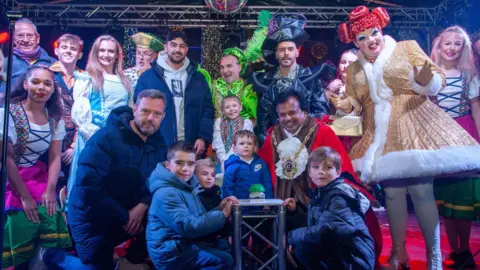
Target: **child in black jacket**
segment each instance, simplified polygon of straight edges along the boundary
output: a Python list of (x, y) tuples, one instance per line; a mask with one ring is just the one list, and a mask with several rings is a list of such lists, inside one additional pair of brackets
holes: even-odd
[[(217, 207), (218, 207), (222, 200), (221, 191), (220, 187), (215, 184), (215, 167), (211, 159), (207, 158), (208, 159), (204, 159), (196, 161), (195, 174), (200, 184), (204, 190), (198, 194), (203, 205), (206, 209), (208, 211)], [(204, 242), (211, 243), (215, 243), (222, 240), (222, 245), (228, 245), (226, 240), (228, 229), (224, 228), (224, 229), (210, 234), (201, 238), (196, 240)], [(226, 226), (228, 226), (228, 222)]]
[[(313, 195), (309, 206), (308, 217), (308, 227), (299, 228), (290, 232), (288, 236), (289, 250), (294, 253), (300, 262), (309, 269), (333, 269), (340, 270), (344, 269), (365, 270), (374, 269), (375, 256), (373, 238), (371, 237), (364, 221), (364, 216), (369, 207), (369, 200), (362, 194), (344, 182), (344, 178), (340, 178), (341, 168), (341, 157), (336, 151), (328, 147), (321, 147), (311, 152), (308, 161), (308, 172), (312, 182), (319, 188), (312, 190)], [(288, 198), (284, 203), (290, 211), (296, 211), (296, 199)]]

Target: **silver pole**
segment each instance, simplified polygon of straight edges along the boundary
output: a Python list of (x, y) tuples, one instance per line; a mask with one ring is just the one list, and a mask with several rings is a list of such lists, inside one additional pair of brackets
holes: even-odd
[(283, 244), (283, 239), (285, 234), (286, 220), (286, 214), (285, 207), (283, 206), (279, 206), (279, 213), (278, 230), (277, 234), (278, 250), (278, 269), (281, 270), (285, 270), (286, 268), (285, 251), (285, 247)]
[(234, 228), (233, 233), (233, 247), (235, 258), (235, 266), (236, 264), (235, 270), (242, 270), (242, 237), (241, 239), (242, 233), (241, 228), (242, 222), (241, 207), (237, 205), (231, 207), (233, 207), (233, 213), (232, 220)]

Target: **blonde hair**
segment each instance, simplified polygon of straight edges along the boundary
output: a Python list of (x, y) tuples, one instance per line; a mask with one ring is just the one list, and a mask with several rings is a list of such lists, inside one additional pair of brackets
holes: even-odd
[(84, 44), (83, 40), (78, 36), (73, 34), (68, 33), (59, 37), (56, 41), (57, 46), (59, 47), (61, 43), (65, 42), (69, 42), (72, 44), (78, 45), (79, 47), (79, 51), (81, 52), (83, 48)]
[(201, 159), (196, 161), (196, 165), (195, 170), (196, 171), (201, 167), (205, 166), (211, 168), (215, 169), (215, 166), (213, 162), (210, 158), (204, 158), (206, 159)]
[(122, 48), (119, 42), (113, 37), (109, 35), (102, 35), (96, 39), (89, 53), (86, 69), (92, 80), (93, 86), (95, 91), (102, 91), (104, 80), (103, 74), (104, 70), (98, 58), (100, 42), (105, 41), (113, 41), (116, 45), (117, 57), (113, 66), (113, 71), (115, 75), (119, 76), (123, 84), (129, 93), (132, 93), (131, 85), (128, 79), (124, 75), (122, 66), (123, 60), (123, 53)]
[(476, 69), (474, 57), (472, 49), (472, 43), (470, 38), (466, 31), (462, 27), (458, 26), (451, 26), (446, 29), (438, 36), (434, 40), (433, 45), (432, 52), (430, 57), (435, 64), (440, 65), (442, 60), (439, 54), (439, 49), (441, 41), (443, 37), (446, 33), (455, 33), (460, 34), (463, 38), (463, 46), (461, 55), (458, 61), (457, 68), (462, 72), (466, 72), (469, 82), (473, 77), (477, 75), (477, 69)]

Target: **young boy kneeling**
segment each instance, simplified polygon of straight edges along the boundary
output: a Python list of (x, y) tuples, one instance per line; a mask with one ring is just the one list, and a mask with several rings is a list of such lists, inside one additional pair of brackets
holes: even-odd
[(217, 208), (207, 211), (203, 205), (198, 194), (201, 188), (194, 174), (196, 158), (194, 146), (181, 140), (169, 148), (165, 164), (159, 164), (152, 173), (148, 181), (149, 188), (153, 196), (149, 211), (146, 235), (148, 251), (151, 259), (157, 269), (170, 269), (175, 270), (190, 269), (205, 269), (211, 267), (215, 269), (231, 269), (233, 265), (233, 259), (229, 252), (220, 249), (214, 244), (196, 240), (219, 230), (223, 228), (231, 211), (231, 205), (237, 200), (233, 197), (225, 198)]
[[(308, 227), (301, 228), (291, 231), (288, 236), (289, 250), (295, 254), (299, 261), (309, 269), (334, 269), (338, 270), (345, 269), (373, 269), (375, 258), (373, 240), (364, 222), (364, 215), (369, 208), (369, 200), (362, 194), (344, 182), (344, 178), (340, 178), (341, 168), (341, 157), (336, 151), (328, 147), (321, 147), (311, 152), (308, 161), (308, 173), (312, 181), (318, 188), (314, 190), (308, 213)], [(290, 211), (296, 211), (296, 199), (289, 198), (284, 203)]]

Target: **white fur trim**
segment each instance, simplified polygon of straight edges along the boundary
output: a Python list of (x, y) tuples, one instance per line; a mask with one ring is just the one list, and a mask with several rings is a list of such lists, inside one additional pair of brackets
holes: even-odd
[(416, 178), (417, 177), (438, 176), (473, 171), (480, 171), (480, 146), (465, 146), (461, 147), (447, 147), (436, 150), (411, 150), (399, 152), (391, 152), (379, 158), (375, 163), (375, 175), (372, 181), (381, 181), (391, 179)]
[(384, 67), (386, 63), (391, 56), (396, 46), (396, 41), (388, 36), (384, 36), (385, 43), (384, 47), (379, 55), (373, 65), (367, 61), (361, 50), (358, 54), (359, 61), (363, 68), (369, 85), (370, 96), (374, 104), (374, 115), (375, 129), (374, 140), (360, 160), (355, 161), (356, 166), (356, 170), (361, 172), (361, 180), (368, 183), (371, 179), (375, 179), (375, 173), (376, 174), (374, 166), (376, 160), (382, 156), (386, 141), (391, 112), (391, 106), (390, 101), (394, 92), (386, 85), (383, 77)]
[(422, 86), (417, 83), (414, 78), (414, 74), (412, 69), (409, 75), (412, 88), (415, 92), (421, 95), (432, 96), (433, 96), (437, 95), (439, 91), (443, 88), (443, 79), (441, 75), (437, 73), (434, 72), (431, 80), (426, 86)]
[[(295, 163), (295, 166), (297, 170), (294, 175), (292, 179), (297, 177), (305, 171), (307, 164), (309, 152), (306, 148), (298, 138), (292, 136), (282, 141), (278, 146), (279, 153), (280, 159), (276, 164), (276, 168), (275, 172), (278, 177), (284, 179), (289, 179), (288, 175), (284, 175), (284, 163), (283, 159), (291, 159), (291, 161)], [(295, 154), (300, 150), (298, 157), (295, 158)]]

